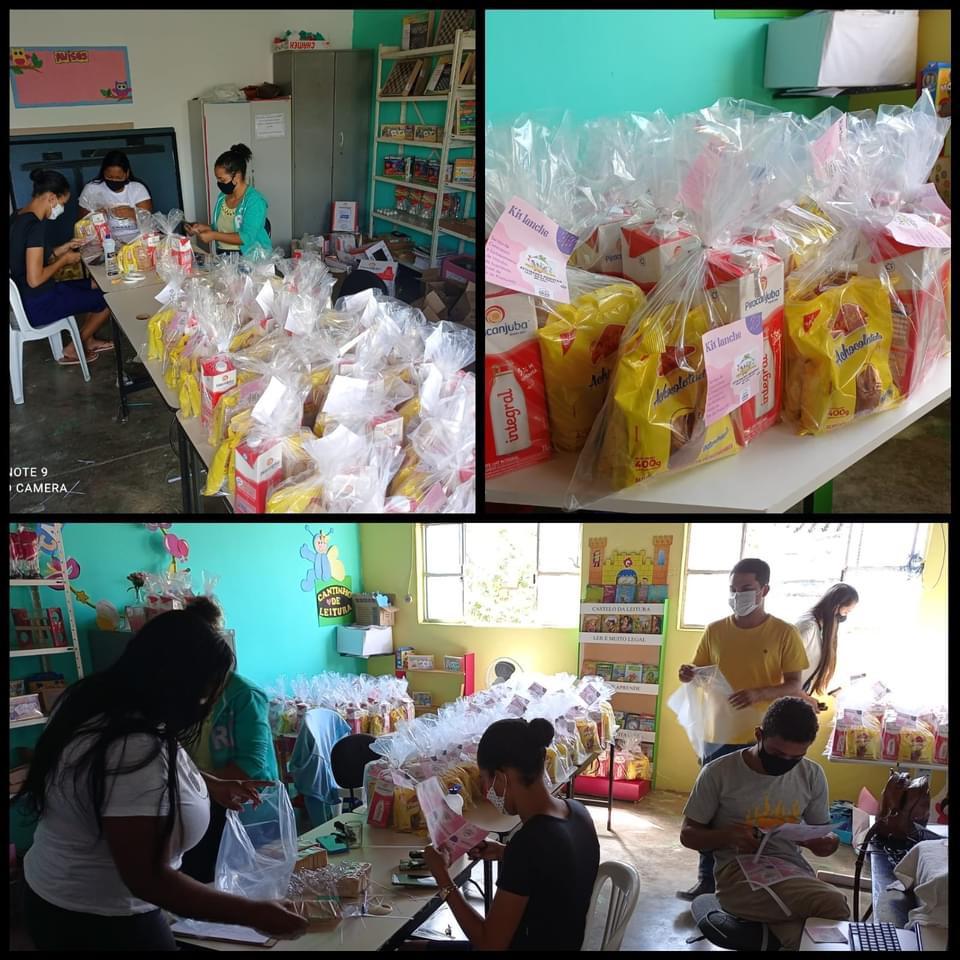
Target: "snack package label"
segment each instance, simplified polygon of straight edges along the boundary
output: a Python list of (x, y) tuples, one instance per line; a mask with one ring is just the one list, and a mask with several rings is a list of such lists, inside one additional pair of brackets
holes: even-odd
[(567, 261), (576, 244), (576, 236), (560, 227), (557, 223), (515, 195), (506, 205), (504, 212), (494, 227), (486, 244), (485, 270), (488, 281), (515, 291), (541, 296), (564, 303), (570, 302), (566, 274)]
[(760, 384), (763, 348), (761, 314), (755, 314), (703, 334), (704, 363), (707, 377), (707, 390), (704, 420), (709, 425), (741, 406), (758, 393)]
[(528, 296), (488, 286), (485, 316), (485, 474), (488, 479), (550, 458), (551, 450), (535, 308)]

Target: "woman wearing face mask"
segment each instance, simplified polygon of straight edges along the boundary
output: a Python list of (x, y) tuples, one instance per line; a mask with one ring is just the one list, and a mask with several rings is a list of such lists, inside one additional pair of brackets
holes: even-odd
[(209, 823), (211, 799), (235, 811), (247, 802), (260, 803), (258, 788), (271, 785), (269, 781), (222, 779), (197, 770), (184, 748), (194, 742), (236, 663), (223, 633), (202, 615), (187, 610), (162, 613), (135, 634), (113, 666), (73, 683), (60, 699), (40, 737), (20, 796), (38, 821), (34, 841), (24, 860), (26, 923), (38, 950), (177, 950), (164, 909), (182, 917), (249, 926), (274, 935), (303, 933), (307, 924), (286, 901), (255, 900), (215, 890), (178, 871), (183, 854), (202, 839)]
[(240, 251), (245, 257), (259, 247), (269, 252), (272, 244), (265, 228), (268, 206), (267, 199), (246, 181), (247, 166), (252, 157), (250, 149), (245, 144), (236, 144), (217, 158), (214, 171), (221, 194), (217, 200), (212, 218), (214, 226), (200, 223), (188, 224), (185, 230), (207, 244), (216, 241), (218, 251)]
[(425, 861), (438, 883), (441, 898), (445, 900), (475, 949), (578, 949), (584, 937), (586, 918), (599, 864), (599, 845), (594, 824), (585, 807), (577, 801), (559, 800), (550, 793), (544, 777), (545, 752), (555, 733), (547, 719), (508, 719), (495, 722), (485, 731), (478, 748), (477, 761), (488, 798), (501, 812), (519, 816), (523, 824), (507, 845), (488, 841), (469, 852), (472, 857), (500, 861), (497, 892), (485, 919), (469, 906), (450, 877), (444, 857), (430, 845), (425, 849)]
[(835, 674), (839, 624), (844, 622), (859, 600), (858, 592), (849, 584), (839, 583), (830, 587), (817, 603), (795, 623), (804, 646), (809, 664), (801, 675), (802, 695), (820, 710), (822, 705), (814, 698), (826, 693)]
[[(33, 327), (43, 327), (72, 315), (77, 319), (87, 362), (95, 360), (98, 353), (113, 348), (112, 342), (96, 339), (94, 335), (111, 315), (103, 296), (92, 280), (75, 280), (60, 282), (52, 279), (63, 266), (80, 262), (79, 240), (71, 240), (56, 248), (49, 246), (46, 237), (46, 221), (58, 219), (69, 199), (70, 191), (66, 178), (55, 170), (35, 170), (30, 173), (33, 186), (31, 201), (11, 217), (10, 234), (10, 272), (19, 290), (27, 317)], [(72, 341), (65, 348), (60, 364), (79, 364), (79, 359)]]
[(78, 201), (80, 219), (86, 218), (91, 211), (102, 210), (106, 213), (111, 234), (118, 244), (128, 243), (138, 237), (137, 210), (152, 212), (152, 200), (146, 185), (133, 174), (128, 158), (122, 151), (114, 150), (104, 155), (98, 175), (84, 186)]

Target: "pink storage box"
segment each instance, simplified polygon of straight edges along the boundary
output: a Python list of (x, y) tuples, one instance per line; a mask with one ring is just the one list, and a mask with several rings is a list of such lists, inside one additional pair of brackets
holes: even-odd
[(454, 280), (465, 284), (469, 282), (476, 283), (475, 262), (475, 257), (461, 255), (454, 255), (443, 258), (441, 269), (441, 278)]

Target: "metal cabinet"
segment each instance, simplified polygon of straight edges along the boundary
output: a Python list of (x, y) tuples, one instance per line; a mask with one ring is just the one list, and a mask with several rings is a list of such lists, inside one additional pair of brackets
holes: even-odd
[(274, 81), (292, 101), (292, 154), (293, 236), (298, 237), (305, 233), (326, 235), (330, 230), (333, 201), (352, 201), (358, 202), (358, 224), (364, 223), (368, 212), (366, 192), (369, 175), (373, 55), (370, 50), (284, 52), (273, 55)]
[(219, 193), (214, 172), (216, 158), (236, 143), (244, 143), (251, 149), (253, 156), (247, 168), (247, 179), (267, 200), (273, 246), (288, 248), (294, 235), (292, 222), (293, 200), (291, 171), (292, 162), (291, 103), (288, 98), (228, 103), (207, 102), (196, 99), (189, 101), (196, 218), (210, 222)]

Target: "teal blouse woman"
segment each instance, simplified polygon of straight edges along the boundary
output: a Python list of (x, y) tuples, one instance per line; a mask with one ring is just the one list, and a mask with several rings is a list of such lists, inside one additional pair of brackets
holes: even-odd
[(253, 154), (245, 144), (236, 144), (217, 158), (214, 172), (221, 193), (216, 203), (211, 225), (198, 223), (186, 226), (187, 231), (207, 244), (216, 240), (218, 252), (238, 251), (247, 257), (259, 248), (269, 252), (272, 242), (266, 230), (268, 204), (266, 198), (246, 181), (247, 165)]

